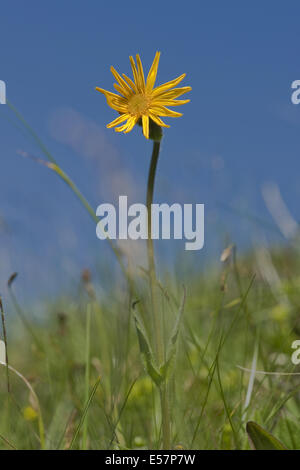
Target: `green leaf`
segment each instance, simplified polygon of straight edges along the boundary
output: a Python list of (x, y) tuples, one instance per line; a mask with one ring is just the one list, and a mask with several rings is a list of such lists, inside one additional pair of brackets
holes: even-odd
[(94, 396), (96, 392), (101, 379), (100, 376), (95, 383), (87, 402), (86, 403), (82, 414), (78, 425), (71, 441), (69, 449), (73, 449), (73, 447), (78, 436), (81, 428), (84, 423), (87, 414), (90, 406), (93, 400)]
[(159, 388), (163, 380), (163, 376), (160, 373), (154, 362), (153, 354), (145, 331), (136, 315), (134, 318), (138, 337), (139, 345), (145, 369), (155, 384), (156, 384)]
[(286, 450), (286, 447), (276, 438), (270, 433), (265, 430), (255, 422), (251, 421), (247, 423), (246, 429), (250, 442), (255, 450)]
[(177, 342), (180, 329), (181, 321), (183, 313), (186, 296), (186, 291), (184, 287), (183, 297), (181, 303), (175, 322), (174, 326), (169, 343), (167, 349), (166, 361), (160, 368), (160, 373), (166, 381), (169, 379), (174, 369), (174, 365), (177, 348)]

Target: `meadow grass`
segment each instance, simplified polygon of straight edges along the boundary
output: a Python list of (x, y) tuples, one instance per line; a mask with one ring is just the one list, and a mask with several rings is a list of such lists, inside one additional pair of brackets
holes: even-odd
[[(15, 315), (5, 328), (6, 298), (1, 309), (3, 337), (7, 344), (8, 361), (0, 366), (0, 448), (22, 449), (249, 449), (248, 434), (255, 448), (283, 448), (273, 436), (282, 441), (286, 448), (296, 449), (300, 447), (299, 421), (300, 417), (299, 374), (292, 362), (292, 343), (300, 337), (299, 308), (300, 266), (299, 239), (277, 249), (268, 250), (262, 246), (256, 246), (250, 253), (237, 257), (236, 248), (232, 245), (226, 248), (211, 270), (199, 272), (180, 263), (178, 273), (157, 276), (154, 248), (149, 236), (147, 246), (149, 270), (141, 269), (132, 273), (119, 246), (107, 239), (120, 268), (121, 277), (111, 278), (110, 288), (105, 291), (98, 280), (85, 269), (73, 294), (65, 294), (43, 301), (37, 320), (23, 307), (15, 293), (16, 275), (12, 275), (8, 281), (8, 290)], [(73, 192), (96, 224), (98, 219), (90, 204), (15, 107), (8, 102), (9, 107), (23, 128), (34, 141), (45, 159), (30, 157), (55, 173)], [(147, 205), (151, 205), (159, 146), (156, 141), (153, 148), (147, 188)]]
[[(1, 367), (0, 397), (1, 401), (0, 448), (35, 449), (156, 449), (162, 446), (160, 405), (158, 388), (144, 370), (134, 319), (139, 304), (139, 320), (151, 338), (150, 300), (146, 273), (138, 279), (136, 293), (132, 293), (126, 282), (118, 281), (105, 296), (100, 295), (100, 284), (85, 270), (73, 295), (59, 296), (54, 300), (45, 301), (43, 318), (35, 323), (14, 297), (16, 317), (7, 327), (9, 364), (26, 378), (32, 390), (13, 371), (9, 372), (10, 392), (7, 391), (6, 367)], [(299, 304), (300, 278), (299, 274), (300, 258), (296, 248), (284, 247), (271, 251), (272, 269), (281, 275), (274, 284), (268, 274), (269, 266), (263, 271), (253, 252), (237, 259), (232, 250), (228, 252), (227, 259), (209, 272), (196, 274), (185, 280), (186, 297), (174, 364), (169, 379), (172, 448), (197, 449), (249, 449), (246, 431), (246, 422), (255, 421), (271, 432), (290, 449), (300, 448), (299, 418), (300, 414), (299, 376), (254, 374), (237, 367), (273, 372), (297, 372), (291, 361), (291, 343), (300, 337)], [(159, 301), (164, 322), (164, 342), (170, 336), (183, 295), (183, 287), (176, 277), (168, 275), (161, 279)], [(14, 292), (14, 282), (9, 288)]]

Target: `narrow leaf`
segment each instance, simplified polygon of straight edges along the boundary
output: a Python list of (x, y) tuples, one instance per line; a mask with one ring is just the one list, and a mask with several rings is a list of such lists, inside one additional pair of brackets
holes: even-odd
[(163, 376), (165, 380), (169, 379), (172, 373), (177, 349), (177, 342), (180, 329), (181, 321), (184, 309), (185, 302), (186, 296), (186, 291), (184, 286), (184, 291), (182, 299), (178, 313), (175, 322), (174, 326), (168, 346), (167, 351), (166, 361), (160, 368), (160, 372)]
[(163, 380), (163, 378), (155, 365), (152, 351), (148, 341), (146, 333), (143, 328), (137, 317), (135, 315), (135, 321), (136, 329), (138, 337), (139, 344), (144, 366), (147, 372), (156, 385), (159, 387)]
[(81, 428), (84, 423), (87, 414), (90, 406), (93, 400), (94, 396), (96, 392), (101, 379), (100, 376), (95, 383), (87, 402), (85, 406), (78, 425), (71, 441), (69, 449), (72, 449), (77, 438), (79, 434)]
[(6, 364), (6, 350), (4, 341), (0, 340), (0, 363), (4, 364), (5, 366)]
[(286, 447), (276, 438), (272, 434), (268, 432), (256, 423), (251, 421), (247, 423), (246, 428), (250, 442), (255, 450), (286, 450)]

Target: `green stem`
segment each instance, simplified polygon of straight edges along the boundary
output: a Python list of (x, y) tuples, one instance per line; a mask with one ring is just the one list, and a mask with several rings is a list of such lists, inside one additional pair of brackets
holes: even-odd
[(3, 306), (2, 302), (2, 298), (0, 296), (0, 309), (2, 325), (3, 334), (5, 349), (5, 360), (6, 366), (7, 386), (7, 390), (9, 394), (10, 392), (10, 387), (9, 372), (8, 353), (7, 338), (6, 331), (5, 318)]
[[(90, 344), (91, 322), (91, 304), (88, 304), (87, 308), (86, 317), (86, 358), (85, 381), (85, 403), (89, 402), (88, 401), (89, 395), (90, 373)], [(88, 413), (83, 424), (83, 428), (82, 449), (87, 451), (88, 444)]]
[(158, 364), (162, 363), (164, 358), (163, 351), (163, 341), (161, 327), (161, 322), (159, 316), (156, 291), (157, 285), (156, 270), (155, 266), (154, 249), (152, 237), (152, 216), (151, 209), (153, 201), (154, 188), (156, 171), (160, 148), (160, 143), (154, 141), (150, 167), (148, 176), (147, 193), (147, 200), (146, 202), (148, 214), (148, 231), (147, 246), (148, 262), (150, 281), (150, 286), (152, 310), (155, 344)]
[[(164, 350), (161, 318), (159, 314), (159, 308), (157, 296), (157, 281), (154, 252), (154, 247), (152, 237), (152, 214), (151, 209), (153, 201), (154, 188), (156, 172), (160, 149), (160, 142), (154, 141), (153, 144), (153, 149), (148, 177), (147, 192), (147, 200), (146, 202), (148, 214), (148, 229), (147, 248), (149, 272), (152, 313), (156, 353), (158, 365), (161, 365), (164, 361)], [(160, 392), (162, 420), (163, 449), (170, 449), (171, 444), (170, 429), (170, 411), (169, 407), (168, 390), (165, 382), (160, 388)]]

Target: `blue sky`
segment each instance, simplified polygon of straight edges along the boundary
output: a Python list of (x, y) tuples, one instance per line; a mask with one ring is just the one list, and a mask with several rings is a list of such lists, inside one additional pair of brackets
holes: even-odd
[[(0, 79), (6, 82), (8, 99), (20, 110), (62, 166), (76, 182), (95, 208), (102, 202), (111, 202), (122, 192), (136, 202), (143, 202), (151, 145), (142, 137), (139, 127), (128, 135), (118, 134), (104, 127), (115, 116), (102, 95), (93, 90), (96, 85), (111, 90), (113, 81), (109, 68), (112, 64), (121, 72), (130, 73), (128, 56), (140, 53), (146, 69), (150, 66), (156, 50), (162, 51), (158, 80), (162, 84), (186, 71), (185, 85), (192, 85), (191, 102), (183, 108), (184, 118), (169, 120), (171, 128), (165, 131), (155, 197), (158, 202), (198, 202), (206, 205), (206, 240), (204, 249), (191, 257), (180, 244), (175, 248), (191, 262), (200, 265), (207, 258), (217, 259), (223, 242), (229, 237), (243, 249), (261, 235), (271, 240), (281, 240), (280, 235), (248, 219), (250, 213), (269, 223), (273, 223), (262, 196), (262, 186), (268, 182), (275, 183), (295, 220), (299, 220), (299, 148), (300, 108), (291, 103), (291, 82), (300, 78), (299, 41), (300, 2), (219, 1), (105, 2), (93, 0), (55, 0), (51, 2), (11, 0), (1, 4), (0, 52)], [(45, 168), (19, 156), (17, 150), (23, 150), (42, 158), (40, 150), (15, 124), (15, 118), (7, 106), (0, 105), (1, 162), (0, 213), (2, 220), (0, 263), (0, 290), (13, 270), (20, 272), (19, 289), (24, 293), (48, 292), (64, 280), (75, 282), (83, 266), (94, 269), (98, 261), (112, 262), (111, 255), (104, 244), (96, 239), (94, 226), (69, 190)], [(161, 241), (159, 248), (163, 259), (168, 257), (174, 246)]]

